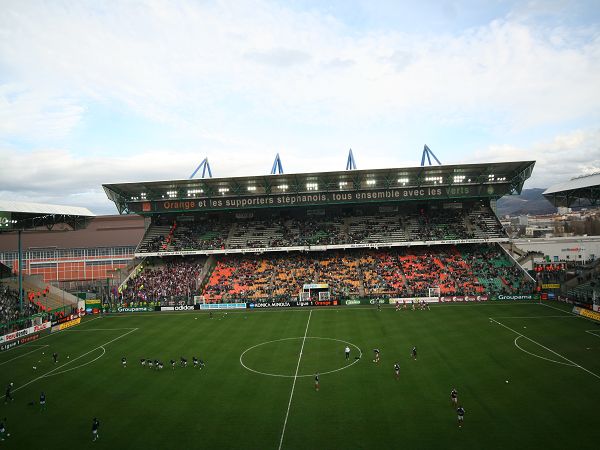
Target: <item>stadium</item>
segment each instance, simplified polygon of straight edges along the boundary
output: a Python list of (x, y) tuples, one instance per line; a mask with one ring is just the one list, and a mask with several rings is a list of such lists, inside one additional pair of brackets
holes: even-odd
[[(107, 184), (102, 187), (121, 215), (97, 218), (86, 209), (29, 204), (3, 204), (3, 241), (17, 250), (3, 252), (1, 384), (7, 386), (2, 411), (12, 435), (5, 448), (47, 448), (83, 448), (88, 445), (121, 448), (398, 448), (568, 448), (575, 433), (579, 448), (596, 448), (595, 413), (600, 369), (598, 315), (589, 303), (574, 305), (548, 300), (538, 281), (522, 268), (508, 249), (511, 243), (495, 214), (497, 199), (520, 191), (534, 169), (534, 161), (508, 162), (342, 171)], [(88, 417), (100, 418), (102, 432), (89, 439)], [(463, 419), (456, 421), (456, 406), (463, 408)], [(562, 414), (576, 407), (579, 414)]]

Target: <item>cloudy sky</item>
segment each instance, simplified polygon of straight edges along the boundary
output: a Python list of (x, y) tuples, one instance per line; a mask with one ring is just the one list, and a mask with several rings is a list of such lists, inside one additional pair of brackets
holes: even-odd
[(0, 198), (87, 206), (98, 214), (117, 211), (102, 192), (101, 183), (186, 178), (206, 155), (216, 176), (255, 175), (269, 172), (276, 152), (280, 152), (286, 173), (344, 169), (348, 149), (352, 147), (359, 169), (418, 165), (424, 143), (445, 163), (535, 159), (538, 163), (526, 187), (545, 187), (577, 175), (600, 170), (600, 9), (596, 0), (509, 1), (291, 0), (285, 3), (264, 0), (206, 1), (143, 0), (119, 2), (4, 0), (0, 3)]

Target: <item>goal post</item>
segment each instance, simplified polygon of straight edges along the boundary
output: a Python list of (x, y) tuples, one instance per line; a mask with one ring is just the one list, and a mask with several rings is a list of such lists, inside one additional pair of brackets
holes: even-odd
[(439, 300), (441, 296), (441, 291), (439, 286), (434, 286), (436, 287), (429, 287), (428, 290), (428, 297), (433, 298), (437, 298), (439, 302)]
[(330, 293), (327, 291), (323, 291), (318, 293), (319, 299), (319, 301), (329, 301), (330, 299)]

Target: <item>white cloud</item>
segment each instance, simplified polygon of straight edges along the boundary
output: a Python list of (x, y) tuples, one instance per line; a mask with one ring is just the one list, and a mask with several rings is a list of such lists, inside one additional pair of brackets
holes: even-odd
[[(85, 204), (97, 209), (107, 204), (99, 185), (109, 182), (185, 178), (207, 153), (216, 174), (226, 176), (266, 173), (276, 152), (281, 150), (285, 172), (343, 169), (348, 146), (354, 148), (359, 168), (414, 165), (420, 154), (417, 147), (411, 164), (401, 152), (430, 138), (423, 133), (434, 133), (443, 142), (443, 129), (455, 134), (484, 129), (489, 137), (476, 156), (477, 160), (538, 159), (534, 176), (527, 186), (544, 186), (599, 167), (599, 132), (584, 129), (600, 119), (600, 32), (598, 28), (551, 22), (537, 23), (530, 17), (535, 5), (460, 32), (419, 34), (385, 30), (353, 29), (327, 13), (297, 11), (263, 0), (233, 2), (153, 1), (99, 3), (91, 0), (71, 3), (32, 1), (3, 2), (0, 14), (0, 142), (34, 141), (33, 151), (7, 146), (0, 148), (0, 194), (24, 199)], [(181, 139), (170, 147), (150, 145), (134, 154), (107, 157), (87, 149), (97, 147), (93, 141), (76, 147), (69, 142), (93, 104), (102, 104), (146, 120), (147, 126), (164, 128)], [(539, 145), (527, 146), (516, 142), (527, 133), (544, 136)], [(458, 162), (464, 154), (452, 154), (452, 161), (434, 148), (444, 162)], [(190, 143), (211, 142), (199, 155)], [(457, 12), (454, 7), (445, 12), (451, 16)]]
[[(0, 61), (28, 86), (43, 86), (61, 98), (77, 96), (81, 105), (92, 99), (118, 102), (149, 118), (164, 123), (178, 123), (210, 116), (210, 110), (231, 97), (243, 101), (260, 114), (301, 123), (321, 122), (337, 125), (349, 120), (374, 120), (395, 115), (398, 121), (409, 116), (435, 117), (458, 116), (465, 120), (509, 130), (554, 123), (599, 113), (600, 89), (596, 79), (600, 69), (600, 35), (596, 29), (538, 27), (522, 20), (505, 18), (455, 34), (410, 35), (398, 32), (354, 32), (330, 16), (316, 13), (301, 13), (260, 0), (247, 2), (224, 3), (170, 2), (122, 2), (107, 4), (80, 2), (65, 7), (58, 2), (17, 2), (4, 6), (0, 19), (3, 38), (0, 42)], [(331, 61), (353, 61), (341, 71), (331, 65)], [(319, 105), (317, 116), (312, 105)]]
[(557, 136), (551, 140), (537, 143), (528, 148), (519, 148), (507, 145), (499, 146), (491, 146), (486, 149), (477, 151), (474, 159), (479, 162), (518, 160), (535, 160), (536, 164), (532, 176), (526, 183), (526, 188), (539, 187), (546, 188), (554, 184), (566, 181), (575, 176), (592, 173), (600, 171), (600, 128), (590, 130), (580, 130), (564, 135)]
[[(17, 153), (9, 149), (0, 150), (0, 159), (3, 163), (0, 197), (21, 200), (86, 206), (96, 213), (117, 212), (106, 197), (100, 185), (109, 183), (179, 179), (186, 179), (200, 161), (197, 152), (184, 148), (175, 157), (167, 151), (155, 151), (118, 157), (92, 156), (79, 156), (63, 150), (53, 150)], [(519, 148), (511, 146), (492, 146), (475, 152), (473, 158), (466, 162), (489, 162), (515, 160), (537, 160), (532, 179), (527, 182), (525, 187), (548, 187), (552, 184), (565, 181), (576, 175), (600, 171), (600, 129), (579, 131), (559, 136), (546, 142), (539, 142), (528, 148)], [(257, 175), (267, 173), (273, 162), (274, 154), (257, 158), (256, 153), (233, 146), (225, 154), (237, 154), (235, 159), (221, 157), (208, 154), (214, 176), (230, 176)], [(283, 166), (286, 173), (326, 170), (343, 170), (348, 150), (336, 152), (323, 152), (317, 160), (306, 157), (301, 148), (291, 148), (282, 157)], [(368, 153), (368, 161), (364, 159), (364, 153), (355, 153), (359, 169), (396, 166), (415, 166), (415, 161), (400, 160), (392, 161), (389, 156)]]
[(56, 97), (49, 93), (14, 84), (0, 85), (0, 136), (9, 137), (34, 136), (38, 139), (53, 139), (66, 137), (79, 123), (84, 113), (85, 109), (74, 100), (64, 97)]

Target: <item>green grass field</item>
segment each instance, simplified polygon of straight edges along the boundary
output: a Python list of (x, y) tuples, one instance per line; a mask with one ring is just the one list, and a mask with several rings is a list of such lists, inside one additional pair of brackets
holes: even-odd
[[(14, 402), (0, 405), (0, 416), (7, 418), (9, 437), (0, 448), (30, 449), (101, 448), (153, 449), (229, 448), (252, 449), (388, 449), (396, 448), (493, 449), (536, 449), (599, 448), (598, 403), (600, 396), (600, 325), (569, 314), (567, 306), (514, 303), (488, 303), (432, 306), (430, 311), (396, 311), (392, 308), (351, 307), (216, 313), (211, 320), (207, 313), (145, 313), (86, 319), (83, 324), (0, 354), (0, 387), (14, 381)], [(459, 428), (449, 395), (452, 386), (458, 390), (460, 403), (466, 410), (464, 427)], [(162, 372), (140, 366), (140, 358), (162, 359), (166, 364)], [(101, 420), (100, 441), (91, 443), (91, 422), (94, 415)], [(189, 367), (171, 370), (168, 360), (187, 356)], [(194, 354), (207, 362), (203, 371), (190, 366)], [(42, 390), (47, 394), (47, 410), (41, 413), (37, 398)], [(373, 364), (373, 348), (381, 348), (381, 364)], [(394, 379), (393, 362), (401, 362), (400, 380)], [(319, 393), (315, 391), (313, 373), (321, 372)], [(343, 352), (346, 341), (353, 353), (348, 363)], [(410, 357), (411, 346), (418, 346), (418, 361)], [(50, 355), (56, 350), (61, 357), (55, 366)], [(128, 357), (128, 368), (121, 367), (121, 356)]]

